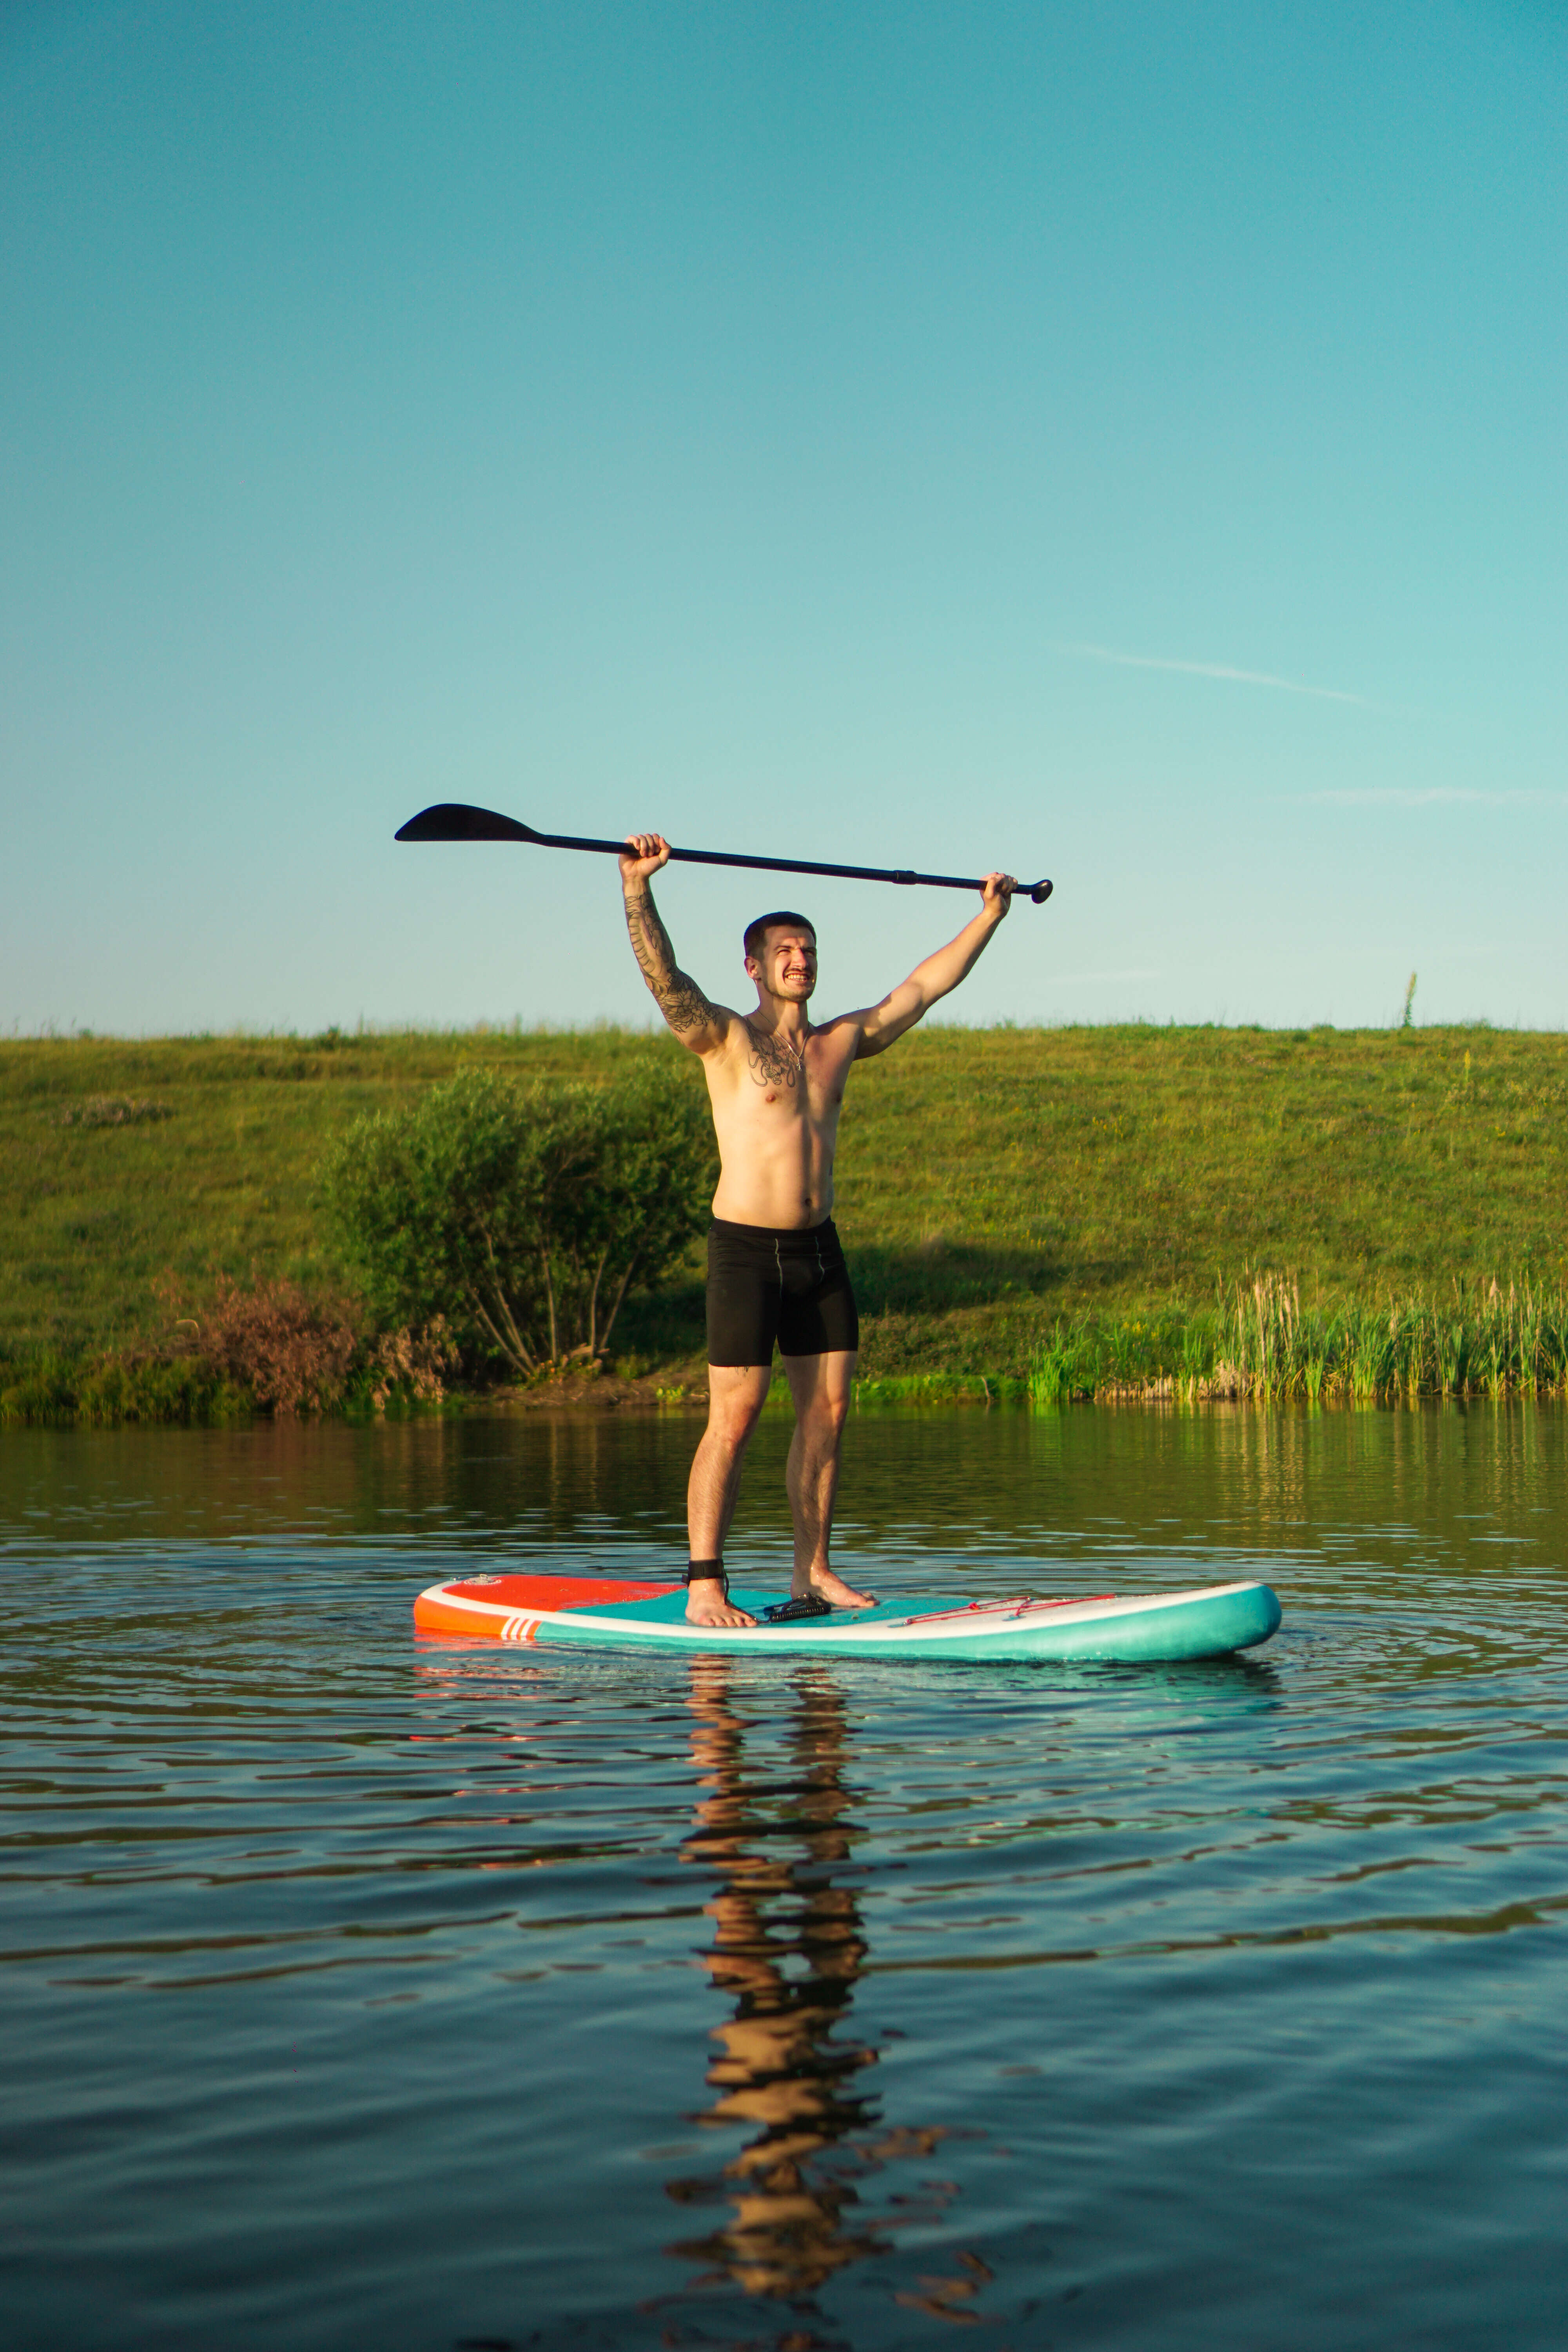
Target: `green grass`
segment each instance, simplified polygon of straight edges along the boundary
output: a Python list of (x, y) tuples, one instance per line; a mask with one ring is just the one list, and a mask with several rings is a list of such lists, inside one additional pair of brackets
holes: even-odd
[(247, 1418), (254, 1410), (254, 1398), (203, 1364), (186, 1360), (162, 1360), (136, 1355), (76, 1353), (67, 1358), (47, 1349), (26, 1355), (21, 1362), (0, 1365), (0, 1422), (44, 1423), (59, 1422), (118, 1424), (129, 1422), (208, 1423)]
[(1415, 1291), (1384, 1301), (1349, 1300), (1330, 1307), (1302, 1307), (1298, 1285), (1276, 1274), (1237, 1285), (1209, 1311), (1170, 1312), (1147, 1318), (1082, 1319), (1068, 1329), (1059, 1323), (1037, 1349), (1026, 1390), (1035, 1404), (1056, 1405), (1084, 1398), (1136, 1392), (1193, 1402), (1216, 1397), (1366, 1403), (1568, 1391), (1568, 1289), (1524, 1283), (1469, 1289), (1456, 1281), (1446, 1298)]
[[(1563, 1202), (1568, 1165), (1568, 1037), (1479, 1028), (1342, 1032), (1125, 1027), (922, 1031), (855, 1075), (843, 1115), (837, 1211), (865, 1313), (864, 1373), (894, 1394), (915, 1383), (1042, 1381), (1053, 1347), (1094, 1348), (1101, 1388), (1187, 1367), (1188, 1379), (1226, 1359), (1220, 1302), (1258, 1270), (1293, 1278), (1301, 1319), (1423, 1300), (1434, 1313), (1498, 1280), (1535, 1296), (1561, 1292), (1568, 1275)], [(662, 1057), (674, 1083), (701, 1086), (699, 1066), (663, 1038), (604, 1029), (580, 1033), (40, 1040), (0, 1043), (0, 1357), (16, 1367), (144, 1344), (162, 1328), (154, 1286), (166, 1268), (195, 1294), (220, 1270), (331, 1288), (342, 1281), (317, 1217), (312, 1170), (345, 1121), (475, 1062), (532, 1076), (605, 1076), (630, 1058)], [(701, 1352), (700, 1292), (694, 1266), (662, 1299), (636, 1302), (618, 1335), (632, 1370), (679, 1365)]]

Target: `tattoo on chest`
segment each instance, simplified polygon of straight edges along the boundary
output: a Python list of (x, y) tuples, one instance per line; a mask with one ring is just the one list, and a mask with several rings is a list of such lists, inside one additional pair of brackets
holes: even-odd
[(760, 1086), (779, 1086), (793, 1089), (805, 1082), (804, 1057), (794, 1053), (773, 1033), (758, 1034), (748, 1019), (746, 1025), (749, 1039), (748, 1066), (752, 1081)]

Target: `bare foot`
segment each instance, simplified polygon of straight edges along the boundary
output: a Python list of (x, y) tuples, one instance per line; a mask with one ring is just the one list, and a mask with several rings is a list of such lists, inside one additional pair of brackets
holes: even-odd
[(707, 1579), (695, 1580), (689, 1587), (685, 1615), (688, 1622), (707, 1627), (742, 1628), (756, 1625), (754, 1617), (730, 1603), (723, 1596), (723, 1588), (717, 1580)]
[[(824, 1568), (811, 1574), (804, 1590), (838, 1608), (858, 1609), (875, 1607), (877, 1603), (875, 1596), (859, 1592), (849, 1587), (830, 1569)], [(803, 1592), (797, 1580), (792, 1588), (798, 1595)]]

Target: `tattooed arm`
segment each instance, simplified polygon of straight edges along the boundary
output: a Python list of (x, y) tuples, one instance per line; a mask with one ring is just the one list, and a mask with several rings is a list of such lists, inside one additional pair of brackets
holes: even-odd
[(687, 1046), (704, 1055), (725, 1043), (734, 1014), (710, 1003), (697, 983), (677, 965), (670, 940), (651, 897), (650, 877), (668, 861), (668, 845), (658, 835), (628, 835), (628, 853), (619, 859), (626, 922), (633, 950), (648, 987), (671, 1030)]

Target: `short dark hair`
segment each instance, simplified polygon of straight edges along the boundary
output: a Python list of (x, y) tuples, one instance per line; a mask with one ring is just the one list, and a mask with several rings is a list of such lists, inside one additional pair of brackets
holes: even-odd
[(771, 927), (786, 924), (810, 930), (814, 943), (816, 937), (815, 927), (808, 919), (792, 910), (783, 909), (759, 916), (747, 926), (743, 935), (743, 950), (746, 958), (760, 960), (765, 945), (766, 933)]

